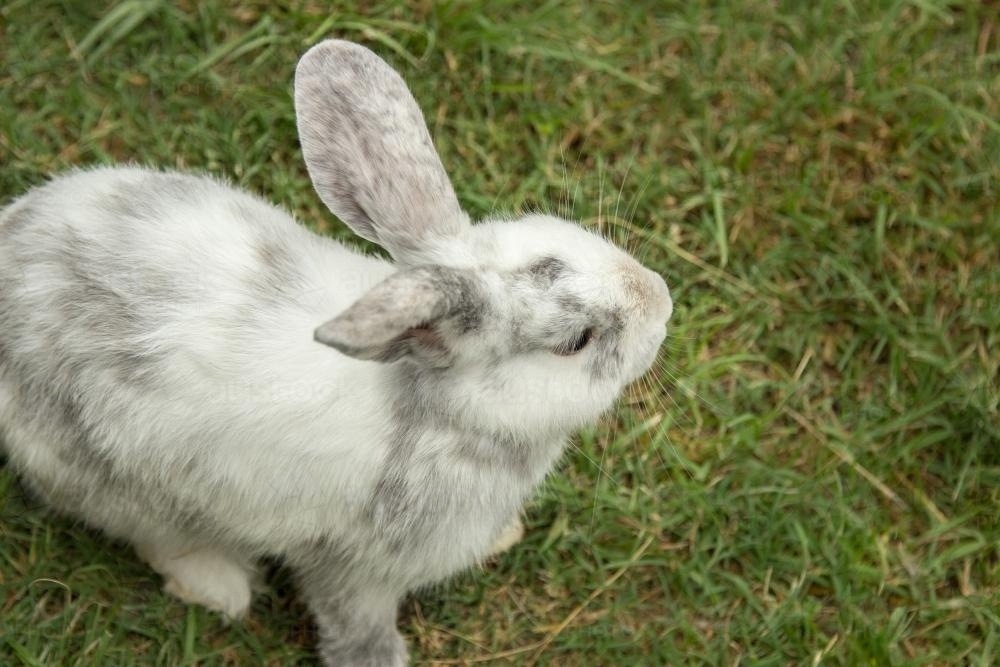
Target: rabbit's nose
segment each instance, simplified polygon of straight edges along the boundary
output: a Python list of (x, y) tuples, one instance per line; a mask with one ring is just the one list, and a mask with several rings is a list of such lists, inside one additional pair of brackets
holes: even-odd
[(673, 303), (669, 289), (663, 277), (659, 274), (649, 270), (650, 277), (653, 306), (651, 310), (653, 317), (660, 319), (665, 323), (670, 320), (673, 310)]
[(673, 304), (668, 286), (661, 275), (634, 262), (624, 267), (625, 284), (628, 291), (632, 294), (636, 304), (643, 317), (666, 324), (672, 314)]

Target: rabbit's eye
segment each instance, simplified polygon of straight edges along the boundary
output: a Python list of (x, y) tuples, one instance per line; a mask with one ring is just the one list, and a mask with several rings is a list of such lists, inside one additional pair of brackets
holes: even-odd
[(561, 346), (555, 350), (556, 354), (564, 356), (569, 356), (577, 353), (584, 349), (591, 340), (593, 336), (593, 329), (590, 326), (581, 332), (578, 336)]

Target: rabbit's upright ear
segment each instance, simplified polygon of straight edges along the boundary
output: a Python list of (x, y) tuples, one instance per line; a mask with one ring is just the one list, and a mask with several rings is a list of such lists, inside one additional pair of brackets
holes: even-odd
[(398, 262), (413, 261), (440, 239), (461, 235), (469, 223), (435, 150), (421, 112), (403, 79), (385, 62), (365, 47), (341, 40), (327, 40), (309, 50), (299, 61), (295, 75), (295, 103), (299, 135), (306, 164), (315, 188), (327, 207), (361, 236), (385, 247)]

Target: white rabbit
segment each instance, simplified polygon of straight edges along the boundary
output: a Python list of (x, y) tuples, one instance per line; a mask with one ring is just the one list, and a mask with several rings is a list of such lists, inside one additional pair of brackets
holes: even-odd
[(328, 40), (309, 50), (295, 70), (295, 103), (302, 148), (313, 184), (326, 205), (358, 234), (386, 248), (396, 263), (356, 253), (305, 229), (280, 209), (210, 178), (136, 168), (99, 168), (66, 174), (20, 197), (0, 214), (0, 440), (14, 468), (50, 506), (130, 542), (180, 597), (239, 618), (250, 604), (256, 558), (278, 556), (292, 567), (318, 624), (322, 658), (336, 667), (405, 665), (406, 649), (395, 622), (398, 603), (406, 592), (445, 578), (518, 539), (518, 510), (560, 456), (569, 434), (607, 411), (625, 385), (647, 370), (664, 338), (673, 303), (663, 279), (606, 241), (570, 222), (544, 215), (469, 224), (433, 147), (421, 113), (401, 77), (366, 47)]

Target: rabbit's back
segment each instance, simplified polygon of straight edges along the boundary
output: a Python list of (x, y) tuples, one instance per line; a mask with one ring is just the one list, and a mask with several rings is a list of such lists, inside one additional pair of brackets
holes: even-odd
[[(307, 443), (321, 441), (322, 418), (303, 424), (302, 415), (317, 405), (335, 415), (338, 392), (374, 392), (363, 374), (349, 375), (352, 361), (311, 343), (312, 329), (331, 312), (338, 312), (392, 270), (386, 263), (357, 255), (300, 227), (280, 209), (207, 178), (129, 168), (73, 172), (29, 193), (0, 213), (0, 438), (16, 467), (53, 503), (119, 535), (133, 537), (142, 525), (162, 520), (189, 524), (190, 530), (220, 530), (211, 517), (275, 510), (292, 486), (307, 494), (309, 485), (295, 478), (311, 454)], [(272, 475), (272, 496), (258, 491), (249, 502), (246, 491), (263, 468)], [(358, 484), (365, 480), (366, 462), (356, 461), (353, 474)], [(338, 427), (350, 433), (351, 419)]]
[[(46, 361), (73, 364), (75, 356), (84, 366), (97, 362), (124, 382), (137, 382), (157, 368), (156, 357), (185, 344), (170, 333), (196, 335), (208, 346), (205, 336), (222, 329), (211, 326), (212, 319), (228, 319), (243, 289), (255, 281), (249, 255), (254, 234), (266, 240), (267, 234), (254, 215), (243, 216), (249, 224), (234, 224), (247, 200), (205, 179), (132, 170), (101, 170), (72, 174), (33, 191), (5, 211), (0, 226), (0, 278), (5, 284), (0, 299), (0, 339), (5, 340), (7, 362), (32, 364), (37, 375)], [(292, 283), (296, 277), (292, 273), (260, 279)]]

